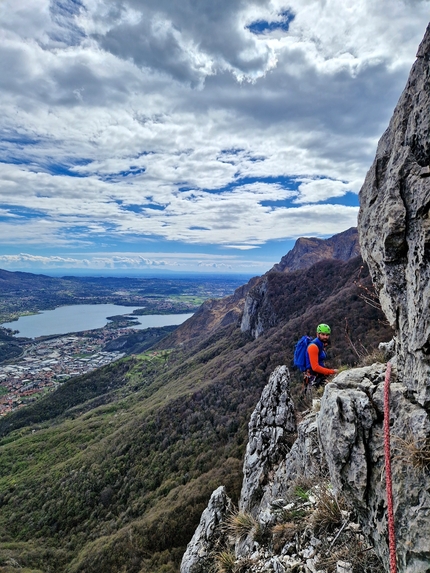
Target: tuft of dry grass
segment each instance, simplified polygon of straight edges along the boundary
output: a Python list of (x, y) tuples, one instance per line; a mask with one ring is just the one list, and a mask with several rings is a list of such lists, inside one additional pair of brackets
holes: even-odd
[(394, 435), (392, 439), (393, 449), (397, 452), (394, 457), (394, 458), (418, 470), (430, 470), (430, 437), (417, 442), (412, 434), (410, 434), (404, 439)]
[(318, 563), (318, 567), (324, 570), (328, 573), (337, 573), (337, 561), (345, 561), (351, 563), (352, 567), (354, 573), (385, 573), (385, 570), (381, 562), (375, 553), (373, 547), (369, 547), (360, 537), (355, 534), (344, 536), (342, 545), (338, 549), (329, 551), (324, 556)]
[(314, 490), (313, 492), (317, 499), (317, 502), (315, 510), (312, 515), (312, 524), (317, 532), (326, 532), (331, 531), (342, 523), (343, 519), (342, 511), (347, 509), (345, 501), (342, 497), (337, 498), (331, 488), (326, 484), (322, 484), (319, 488)]
[(228, 549), (224, 549), (226, 550), (222, 550), (215, 554), (214, 560), (215, 562), (215, 567), (216, 573), (235, 573), (235, 569), (236, 559), (234, 552)]
[(233, 550), (229, 549), (224, 549), (214, 554), (214, 566), (210, 569), (216, 573), (248, 573), (250, 568), (253, 563), (252, 559), (245, 557), (237, 559)]
[(380, 363), (384, 364), (387, 360), (384, 351), (377, 349), (371, 351), (373, 352), (361, 354), (358, 366), (364, 367), (365, 366), (370, 366), (375, 363)]
[(280, 552), (286, 543), (290, 542), (294, 537), (298, 531), (297, 525), (294, 522), (278, 523), (272, 527), (272, 533), (273, 545), (275, 552)]
[(225, 523), (225, 527), (228, 534), (234, 537), (239, 540), (243, 539), (248, 536), (248, 534), (258, 529), (258, 522), (251, 514), (244, 512), (239, 512), (231, 514), (227, 519)]

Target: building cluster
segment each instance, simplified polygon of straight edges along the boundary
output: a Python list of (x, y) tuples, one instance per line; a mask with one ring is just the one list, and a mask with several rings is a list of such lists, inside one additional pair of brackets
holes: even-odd
[[(63, 382), (72, 377), (85, 374), (112, 362), (124, 356), (124, 353), (103, 351), (102, 348), (107, 341), (108, 336), (85, 336), (70, 335), (33, 343), (35, 344), (25, 348), (24, 354), (14, 363), (0, 365), (0, 417), (34, 400), (43, 393), (55, 389)], [(121, 334), (117, 330), (116, 335)]]

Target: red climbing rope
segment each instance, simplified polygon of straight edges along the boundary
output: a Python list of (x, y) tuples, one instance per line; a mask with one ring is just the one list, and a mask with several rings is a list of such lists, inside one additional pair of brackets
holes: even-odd
[(388, 519), (389, 547), (390, 567), (390, 573), (397, 573), (396, 554), (396, 545), (394, 521), (392, 486), (391, 461), (390, 458), (390, 387), (391, 363), (388, 362), (385, 376), (384, 397), (384, 442), (385, 462), (386, 488)]

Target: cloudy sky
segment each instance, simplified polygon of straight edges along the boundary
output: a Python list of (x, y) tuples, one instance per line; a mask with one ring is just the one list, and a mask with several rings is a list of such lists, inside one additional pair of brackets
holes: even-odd
[(77, 272), (192, 271), (235, 272), (252, 275), (264, 273), (289, 250), (298, 236), (327, 237), (356, 225), (359, 190), (403, 87), (429, 20), (430, 0), (0, 0), (0, 118), (1, 140), (0, 269), (40, 272), (71, 269)]

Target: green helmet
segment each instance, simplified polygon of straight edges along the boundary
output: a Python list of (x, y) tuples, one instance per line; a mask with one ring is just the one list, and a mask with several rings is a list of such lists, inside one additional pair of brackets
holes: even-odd
[(326, 324), (319, 324), (317, 327), (316, 331), (317, 333), (330, 334), (331, 332), (331, 331), (330, 327)]

